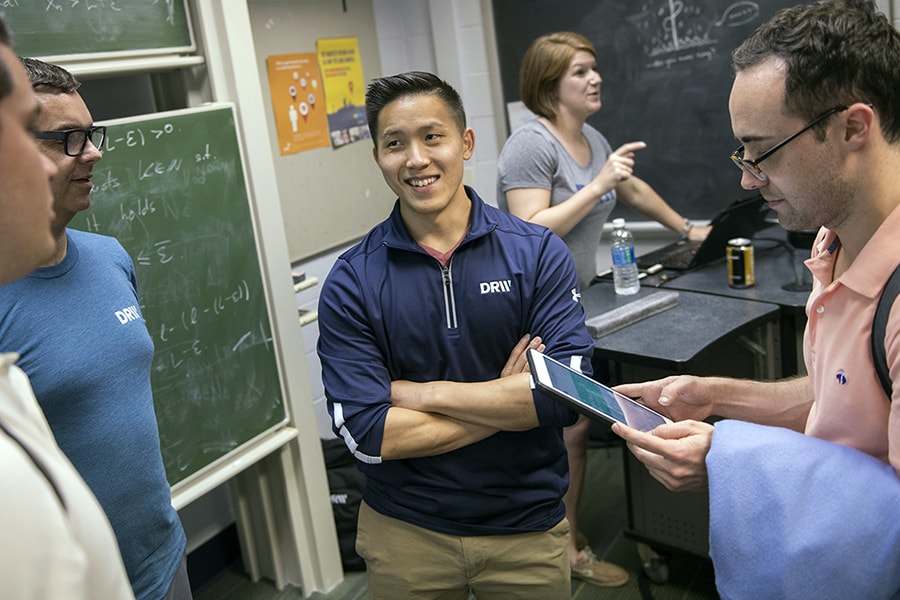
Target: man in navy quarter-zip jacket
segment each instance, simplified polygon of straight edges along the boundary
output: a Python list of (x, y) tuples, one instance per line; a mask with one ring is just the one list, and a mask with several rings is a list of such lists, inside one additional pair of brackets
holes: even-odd
[(487, 205), (462, 181), (464, 161), (471, 157), (475, 141), (457, 92), (430, 73), (413, 72), (375, 80), (367, 89), (366, 104), (375, 160), (398, 200), (391, 215), (338, 260), (323, 285), (319, 308), (319, 353), (332, 428), (345, 442), (367, 477), (356, 548), (367, 563), (369, 591), (372, 598), (467, 597), (471, 589), (480, 600), (502, 597), (553, 599), (569, 597), (568, 528), (562, 498), (569, 481), (561, 428), (575, 422), (576, 414), (532, 388), (523, 357), (526, 347), (544, 347), (547, 354), (589, 375), (593, 342), (586, 329), (574, 264), (563, 242), (546, 228), (527, 223)]

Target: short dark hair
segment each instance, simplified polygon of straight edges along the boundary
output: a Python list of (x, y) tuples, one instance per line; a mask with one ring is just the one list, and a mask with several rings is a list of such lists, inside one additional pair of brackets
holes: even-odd
[(57, 92), (64, 93), (73, 93), (79, 88), (81, 84), (70, 72), (63, 68), (40, 60), (35, 58), (25, 57), (20, 57), (20, 60), (25, 69), (33, 88), (47, 87)]
[(378, 119), (381, 112), (386, 105), (402, 97), (413, 95), (430, 94), (437, 96), (445, 103), (461, 133), (466, 129), (466, 116), (461, 97), (452, 86), (432, 73), (420, 71), (412, 71), (373, 80), (367, 88), (366, 97), (366, 112), (370, 134), (377, 148)]
[[(12, 92), (13, 86), (12, 78), (8, 68), (4, 61), (0, 58), (0, 101)], [(0, 45), (9, 47), (11, 45), (10, 34), (3, 18), (2, 12), (0, 12)]]
[(557, 110), (559, 82), (568, 69), (573, 58), (578, 51), (586, 51), (596, 58), (596, 50), (593, 44), (581, 34), (563, 31), (545, 34), (533, 40), (526, 51), (521, 63), (519, 79), (520, 98), (525, 106), (533, 113), (551, 120), (555, 119)]
[(781, 58), (786, 63), (785, 92), (785, 113), (809, 119), (833, 106), (864, 102), (871, 104), (879, 114), (883, 136), (890, 144), (900, 141), (900, 34), (871, 0), (820, 0), (810, 4), (804, 4), (781, 10), (769, 21), (762, 25), (731, 54), (732, 65), (736, 73), (752, 67), (771, 57)]

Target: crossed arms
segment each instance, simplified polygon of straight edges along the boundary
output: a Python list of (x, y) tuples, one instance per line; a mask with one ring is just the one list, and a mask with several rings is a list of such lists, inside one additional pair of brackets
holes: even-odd
[(501, 430), (518, 431), (530, 429), (538, 425), (525, 355), (527, 348), (543, 349), (541, 338), (524, 335), (513, 349), (499, 377), (491, 381), (467, 383), (443, 381), (419, 383), (398, 380), (391, 383), (391, 405), (386, 416), (381, 453), (382, 459), (389, 460), (438, 455), (481, 441)]

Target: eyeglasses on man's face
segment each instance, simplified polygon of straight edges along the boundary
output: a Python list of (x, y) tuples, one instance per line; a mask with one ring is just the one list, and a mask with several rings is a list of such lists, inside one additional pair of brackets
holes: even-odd
[(88, 140), (98, 149), (101, 147), (106, 134), (106, 126), (94, 126), (89, 129), (73, 129), (62, 131), (39, 131), (35, 133), (35, 137), (39, 139), (58, 140), (63, 140), (63, 147), (66, 155), (72, 157), (77, 157), (81, 155), (86, 148)]
[(737, 148), (729, 157), (737, 167), (743, 171), (746, 170), (759, 181), (764, 182), (768, 181), (768, 176), (760, 170), (759, 164), (767, 158), (796, 138), (833, 114), (847, 110), (848, 106), (837, 106), (826, 111), (818, 115), (801, 129), (761, 154), (757, 159), (744, 159), (744, 144)]

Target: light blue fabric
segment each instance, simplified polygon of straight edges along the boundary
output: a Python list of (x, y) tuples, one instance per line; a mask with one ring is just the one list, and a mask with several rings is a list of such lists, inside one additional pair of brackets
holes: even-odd
[(784, 429), (728, 420), (717, 423), (707, 462), (710, 485), (710, 554), (714, 564), (717, 588), (723, 600), (752, 599), (876, 600), (900, 597), (900, 479), (892, 467), (857, 450)]

